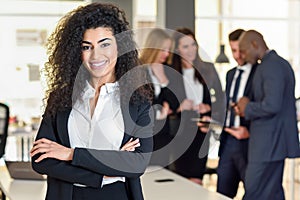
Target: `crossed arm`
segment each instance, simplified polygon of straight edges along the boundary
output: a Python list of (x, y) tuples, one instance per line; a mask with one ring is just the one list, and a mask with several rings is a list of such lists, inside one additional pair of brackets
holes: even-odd
[[(30, 156), (32, 157), (38, 154), (40, 154), (40, 156), (33, 162), (39, 162), (47, 158), (52, 158), (63, 161), (72, 161), (74, 152), (73, 148), (66, 147), (58, 143), (45, 138), (43, 138), (34, 142), (33, 146), (30, 152)], [(134, 151), (136, 147), (140, 146), (139, 140), (137, 137), (134, 141), (132, 137), (126, 144), (122, 146), (121, 151)]]
[[(148, 125), (149, 114), (146, 106), (144, 106), (137, 117), (138, 121), (136, 123), (142, 125), (138, 126), (137, 124), (133, 130), (135, 138), (139, 138), (139, 140), (130, 140), (131, 136), (125, 134), (125, 141), (128, 140), (128, 142), (122, 146), (121, 151), (111, 150), (101, 150), (82, 148), (71, 149), (68, 145), (67, 140), (67, 133), (62, 133), (58, 134), (56, 129), (54, 131), (55, 126), (50, 118), (44, 118), (42, 121), (35, 144), (31, 151), (33, 169), (39, 173), (46, 174), (50, 177), (73, 183), (83, 184), (92, 187), (98, 187), (101, 182), (104, 175), (109, 176), (118, 176), (130, 178), (136, 178), (143, 174), (146, 167), (150, 159), (152, 147), (152, 128), (151, 130), (152, 123)], [(142, 119), (145, 123), (141, 122)]]

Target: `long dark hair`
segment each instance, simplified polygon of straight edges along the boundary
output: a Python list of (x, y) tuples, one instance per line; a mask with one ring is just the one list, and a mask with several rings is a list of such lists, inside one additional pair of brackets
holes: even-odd
[[(130, 76), (122, 77), (128, 72), (139, 65), (138, 57), (138, 53), (136, 49), (136, 44), (133, 39), (133, 34), (125, 17), (125, 13), (113, 4), (101, 3), (95, 2), (85, 6), (81, 6), (65, 15), (59, 22), (55, 30), (48, 39), (47, 48), (47, 53), (49, 57), (44, 69), (47, 79), (48, 89), (44, 100), (47, 105), (44, 115), (54, 116), (57, 111), (61, 111), (72, 106), (72, 93), (74, 88), (74, 92), (73, 97), (80, 95), (84, 86), (84, 79), (87, 80), (88, 73), (82, 68), (81, 51), (81, 47), (83, 35), (87, 29), (102, 27), (110, 28), (116, 38), (118, 49), (118, 56), (115, 71), (116, 80), (120, 82), (120, 91), (121, 99), (126, 99), (130, 98), (130, 103), (135, 103), (141, 100), (149, 100), (152, 98), (150, 88), (146, 85), (140, 83), (146, 83), (146, 74), (143, 70), (139, 70), (139, 75), (136, 77)], [(74, 86), (76, 78), (76, 89)], [(135, 92), (131, 93), (134, 87)], [(79, 73), (79, 69), (84, 71)], [(75, 77), (80, 74), (80, 77)], [(77, 80), (80, 83), (77, 85)]]
[[(172, 67), (180, 73), (182, 74), (182, 59), (185, 59), (180, 56), (178, 51), (177, 51), (179, 44), (179, 40), (184, 37), (187, 36), (191, 36), (194, 40), (196, 44), (198, 50), (199, 47), (197, 42), (195, 36), (194, 32), (187, 28), (178, 28), (173, 34), (174, 48), (174, 52), (175, 52), (172, 56), (172, 64), (171, 62)], [(201, 67), (201, 63), (203, 62), (200, 57), (198, 53), (197, 53), (196, 57), (192, 64), (195, 69), (195, 77), (200, 83), (205, 84), (205, 82), (202, 76), (200, 74), (198, 69), (197, 71), (197, 67)]]

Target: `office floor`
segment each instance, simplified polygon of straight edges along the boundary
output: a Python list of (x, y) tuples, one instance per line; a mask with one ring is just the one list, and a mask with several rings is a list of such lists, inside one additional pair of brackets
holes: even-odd
[[(290, 168), (292, 164), (290, 160), (286, 160), (285, 165), (284, 175), (283, 186), (284, 187), (286, 200), (300, 200), (300, 158), (299, 158), (295, 160), (295, 169), (294, 174), (295, 172), (295, 178), (293, 183), (294, 185), (294, 192), (293, 196), (291, 193), (292, 191), (291, 184), (292, 184), (289, 176), (290, 172)], [(205, 175), (203, 179), (203, 186), (209, 190), (212, 191), (216, 191), (217, 176), (218, 175), (215, 174), (211, 175)], [(236, 198), (235, 196), (234, 200), (241, 200), (244, 194), (244, 190), (242, 182), (241, 182), (239, 186), (238, 192)], [(218, 161), (216, 160), (208, 160), (208, 166), (212, 167), (217, 166)]]

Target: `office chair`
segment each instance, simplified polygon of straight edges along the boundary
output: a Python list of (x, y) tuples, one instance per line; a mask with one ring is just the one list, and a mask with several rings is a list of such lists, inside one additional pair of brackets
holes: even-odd
[(2, 103), (0, 103), (0, 158), (4, 155), (5, 151), (5, 147), (8, 134), (9, 115), (9, 107), (6, 105)]

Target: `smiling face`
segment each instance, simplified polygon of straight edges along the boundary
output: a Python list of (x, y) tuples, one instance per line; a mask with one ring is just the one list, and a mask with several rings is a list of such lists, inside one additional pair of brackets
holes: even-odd
[(193, 62), (196, 58), (197, 53), (198, 49), (196, 42), (192, 37), (192, 36), (187, 35), (179, 39), (178, 48), (178, 52), (180, 56), (190, 63), (194, 63)]
[(91, 80), (91, 84), (95, 87), (104, 84), (108, 82), (115, 82), (115, 67), (117, 60), (118, 52), (116, 40), (110, 28), (99, 27), (94, 29), (87, 29), (83, 35), (82, 48), (82, 58), (83, 64), (88, 71), (89, 71)]
[(229, 43), (231, 48), (232, 54), (234, 58), (240, 67), (241, 66), (245, 64), (245, 60), (243, 59), (241, 53), (240, 55), (239, 45), (239, 41), (229, 41)]

